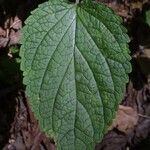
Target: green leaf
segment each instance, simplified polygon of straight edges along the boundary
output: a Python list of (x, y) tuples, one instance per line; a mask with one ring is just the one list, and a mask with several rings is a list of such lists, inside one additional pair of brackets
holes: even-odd
[(149, 10), (147, 11), (146, 12), (146, 22), (150, 27), (150, 10)]
[(60, 0), (54, 0), (43, 3), (38, 7), (26, 21), (26, 25), (23, 29), (22, 45), (20, 54), (22, 58), (21, 63), (21, 69), (23, 70), (24, 78), (24, 84), (27, 85), (26, 90), (27, 94), (30, 98), (30, 103), (41, 128), (47, 135), (54, 138), (57, 145), (57, 149), (82, 150), (93, 150), (96, 143), (100, 141), (105, 133), (113, 118), (120, 102), (122, 100), (128, 78), (127, 74), (131, 71), (129, 51), (127, 44), (130, 40), (126, 34), (126, 29), (121, 24), (121, 19), (111, 10), (102, 4), (90, 1), (84, 1), (79, 4), (60, 2)]

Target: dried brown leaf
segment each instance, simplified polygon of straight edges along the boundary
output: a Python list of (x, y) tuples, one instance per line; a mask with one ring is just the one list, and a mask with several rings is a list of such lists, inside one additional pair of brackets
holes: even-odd
[(137, 111), (136, 111), (132, 108), (127, 106), (119, 105), (119, 111), (118, 109), (117, 115), (111, 127), (111, 129), (116, 128), (120, 131), (126, 133), (130, 132), (134, 127), (137, 123), (139, 117), (138, 116)]

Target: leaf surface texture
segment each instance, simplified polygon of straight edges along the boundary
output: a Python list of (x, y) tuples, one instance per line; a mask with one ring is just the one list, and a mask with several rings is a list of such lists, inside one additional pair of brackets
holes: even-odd
[(26, 20), (26, 24), (23, 30), (22, 44), (20, 54), (22, 59), (21, 66), (24, 76), (24, 83), (26, 85), (26, 92), (30, 99), (30, 103), (33, 111), (39, 122), (41, 129), (49, 135), (54, 138), (57, 144), (57, 149), (80, 150), (93, 150), (96, 142), (97, 144), (102, 138), (114, 116), (119, 103), (122, 99), (125, 86), (128, 81), (128, 73), (131, 71), (129, 51), (127, 44), (130, 40), (126, 34), (126, 30), (121, 24), (121, 19), (111, 10), (102, 4), (90, 1), (84, 1), (79, 4), (73, 4), (66, 1), (54, 0), (41, 4), (37, 9), (33, 11), (31, 16)]

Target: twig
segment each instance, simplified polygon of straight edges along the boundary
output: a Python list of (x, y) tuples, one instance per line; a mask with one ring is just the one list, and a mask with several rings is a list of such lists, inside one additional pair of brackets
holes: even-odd
[(139, 114), (137, 115), (139, 116), (150, 120), (150, 116)]

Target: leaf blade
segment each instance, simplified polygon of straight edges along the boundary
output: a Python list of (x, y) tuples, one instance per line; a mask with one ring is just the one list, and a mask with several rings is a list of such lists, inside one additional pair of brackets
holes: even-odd
[[(102, 138), (115, 113), (116, 108), (122, 97), (126, 82), (128, 81), (127, 73), (132, 69), (129, 62), (130, 58), (127, 43), (129, 40), (125, 32), (127, 31), (120, 25), (121, 23), (120, 18), (115, 15), (111, 10), (102, 5), (97, 4), (93, 2), (84, 2), (78, 5), (64, 2), (62, 3), (58, 0), (51, 2), (49, 1), (43, 4), (33, 12), (31, 17), (26, 21), (26, 25), (23, 30), (24, 34), (22, 41), (22, 45), (20, 54), (22, 58), (21, 68), (24, 72), (24, 82), (27, 86), (26, 90), (28, 95), (31, 99), (30, 103), (35, 114), (38, 119), (41, 129), (54, 138), (57, 144), (58, 149), (93, 149), (95, 144)], [(116, 26), (118, 30), (114, 29)], [(110, 17), (107, 17), (109, 13)]]

